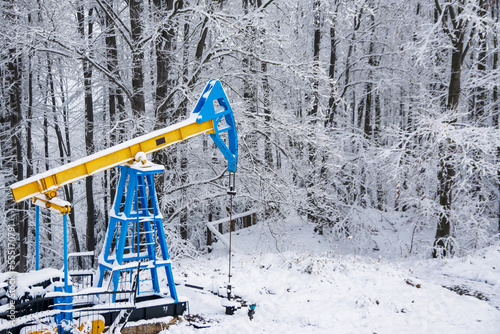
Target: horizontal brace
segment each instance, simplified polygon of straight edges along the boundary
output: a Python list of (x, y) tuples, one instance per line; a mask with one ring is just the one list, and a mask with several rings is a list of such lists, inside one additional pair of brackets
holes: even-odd
[[(233, 221), (237, 219), (249, 216), (257, 213), (257, 210), (251, 210), (239, 214), (233, 215), (232, 218)], [(221, 219), (214, 221), (204, 223), (207, 225), (211, 225), (213, 226), (222, 223), (231, 221), (229, 217), (226, 218)]]
[(224, 132), (226, 132), (232, 129), (232, 127), (230, 126), (225, 126), (223, 127), (217, 129), (217, 130), (219, 133)]

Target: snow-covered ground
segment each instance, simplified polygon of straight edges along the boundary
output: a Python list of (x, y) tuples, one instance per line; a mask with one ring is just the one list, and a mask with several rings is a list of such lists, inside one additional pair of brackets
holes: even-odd
[(248, 302), (257, 304), (255, 316), (251, 321), (247, 315), (247, 308), (240, 309), (233, 316), (225, 315), (220, 298), (207, 291), (227, 283), (228, 263), (227, 249), (220, 243), (215, 243), (213, 253), (191, 259), (186, 258), (174, 261), (174, 273), (177, 283), (186, 283), (206, 287), (202, 291), (178, 285), (178, 295), (189, 299), (190, 313), (202, 317), (206, 322), (206, 328), (194, 328), (186, 319), (171, 326), (162, 333), (368, 333), (467, 333), (500, 334), (500, 249), (498, 244), (469, 257), (440, 260), (387, 260), (382, 258), (344, 254), (324, 236), (315, 235), (311, 226), (298, 221), (289, 224), (279, 232), (273, 232), (263, 224), (233, 233), (233, 244), (238, 250), (232, 256), (231, 283), (234, 287), (233, 292)]

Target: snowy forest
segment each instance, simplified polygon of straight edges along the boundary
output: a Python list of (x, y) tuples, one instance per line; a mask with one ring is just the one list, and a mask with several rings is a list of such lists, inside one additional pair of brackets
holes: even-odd
[[(0, 126), (0, 185), (0, 231), (13, 223), (17, 230), (17, 270), (23, 272), (34, 268), (34, 210), (29, 201), (14, 204), (8, 185), (187, 118), (208, 80), (220, 79), (234, 111), (239, 141), (239, 155), (233, 213), (256, 210), (259, 222), (272, 232), (289, 219), (298, 219), (314, 226), (314, 232), (331, 240), (346, 241), (357, 255), (377, 250), (390, 257), (449, 257), (466, 255), (498, 241), (500, 226), (500, 162), (499, 98), (500, 10), (498, 0), (124, 0), (1, 0), (0, 5)], [(166, 167), (166, 172), (156, 180), (170, 252), (173, 257), (207, 253), (205, 222), (229, 216), (226, 161), (207, 136), (200, 136), (156, 153), (149, 159)], [(117, 180), (117, 170), (111, 169), (65, 187), (58, 195), (73, 204), (70, 219), (70, 252), (101, 250)], [(41, 267), (59, 266), (62, 256), (61, 216), (41, 211)], [(6, 271), (8, 241), (3, 231), (0, 240), (0, 270)]]

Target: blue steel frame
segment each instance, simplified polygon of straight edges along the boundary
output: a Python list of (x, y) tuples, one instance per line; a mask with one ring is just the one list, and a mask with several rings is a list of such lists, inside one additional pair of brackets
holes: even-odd
[[(166, 274), (170, 295), (174, 300), (178, 302), (165, 235), (154, 185), (154, 173), (163, 172), (163, 168), (148, 169), (139, 167), (135, 168), (130, 166), (119, 166), (121, 172), (115, 199), (108, 228), (103, 251), (103, 257), (99, 259), (99, 272), (98, 287), (102, 287), (105, 270), (112, 271), (112, 291), (118, 291), (120, 275), (123, 271), (128, 271), (130, 276), (132, 271), (137, 266), (123, 267), (127, 262), (149, 261), (141, 265), (141, 269), (150, 268), (152, 288), (154, 293), (160, 293), (160, 287), (158, 275), (158, 267), (165, 267)], [(156, 239), (160, 247), (162, 258), (158, 261), (156, 254)], [(112, 250), (113, 240), (115, 245), (114, 252)], [(141, 242), (141, 234), (145, 236)], [(122, 203), (122, 198), (126, 199)], [(126, 249), (131, 251), (126, 253)], [(121, 267), (116, 268), (116, 264)]]

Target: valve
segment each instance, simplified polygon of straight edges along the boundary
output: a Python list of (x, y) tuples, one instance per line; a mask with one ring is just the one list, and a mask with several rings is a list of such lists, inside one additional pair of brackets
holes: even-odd
[(221, 304), (225, 309), (225, 314), (229, 315), (233, 315), (234, 313), (237, 309), (239, 305), (239, 303), (234, 300), (233, 301), (232, 288), (231, 284), (227, 284), (226, 289), (227, 287), (227, 298), (225, 298), (221, 299)]
[(254, 303), (252, 304), (250, 304), (248, 308), (249, 308), (248, 312), (248, 316), (250, 320), (254, 320), (253, 319), (255, 312), (256, 304)]

